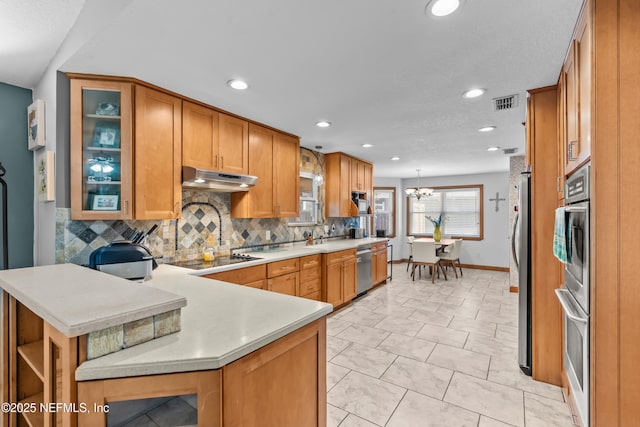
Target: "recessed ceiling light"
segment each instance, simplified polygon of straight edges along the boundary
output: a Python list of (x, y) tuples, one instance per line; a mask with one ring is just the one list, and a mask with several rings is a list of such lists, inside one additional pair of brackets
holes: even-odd
[(499, 150), (499, 147), (490, 147), (486, 150), (489, 151), (495, 151)]
[(486, 89), (478, 88), (474, 88), (464, 92), (462, 96), (467, 99), (479, 97), (480, 96), (486, 92)]
[(248, 84), (245, 82), (241, 80), (236, 79), (232, 79), (227, 82), (227, 85), (232, 88), (238, 90), (244, 90), (248, 88)]
[(400, 158), (396, 156), (395, 156), (391, 158), (392, 161), (396, 161), (400, 160)]
[(440, 17), (446, 16), (452, 13), (459, 8), (461, 1), (459, 0), (432, 0), (426, 5), (426, 10), (432, 14), (433, 16)]
[(486, 127), (479, 128), (478, 131), (479, 132), (490, 132), (496, 129), (496, 126), (484, 126)]
[(373, 146), (374, 145), (366, 143), (361, 145), (363, 148), (369, 148)]
[(320, 121), (316, 123), (316, 125), (317, 127), (326, 128), (330, 126), (331, 126), (331, 122), (325, 121)]

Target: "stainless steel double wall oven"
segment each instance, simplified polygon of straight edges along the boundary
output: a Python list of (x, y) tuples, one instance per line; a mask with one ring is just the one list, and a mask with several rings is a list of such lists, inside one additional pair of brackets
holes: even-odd
[(564, 312), (564, 338), (563, 349), (564, 365), (571, 390), (583, 427), (589, 427), (589, 409), (590, 331), (590, 223), (590, 164), (586, 164), (567, 179), (565, 193), (567, 205), (565, 209), (565, 220), (567, 251), (567, 260), (564, 273), (564, 288), (555, 290)]

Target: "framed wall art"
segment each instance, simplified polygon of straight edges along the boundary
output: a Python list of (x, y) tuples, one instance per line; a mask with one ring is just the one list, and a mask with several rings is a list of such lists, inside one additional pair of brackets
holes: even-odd
[(45, 105), (44, 101), (38, 99), (31, 104), (27, 108), (28, 139), (28, 149), (33, 151), (41, 148), (45, 146)]
[(119, 195), (99, 195), (97, 194), (93, 196), (92, 205), (92, 210), (113, 211), (118, 210), (118, 203)]
[(55, 200), (55, 152), (51, 151), (45, 151), (38, 157), (37, 164), (37, 175), (36, 180), (38, 199), (40, 201), (47, 202)]

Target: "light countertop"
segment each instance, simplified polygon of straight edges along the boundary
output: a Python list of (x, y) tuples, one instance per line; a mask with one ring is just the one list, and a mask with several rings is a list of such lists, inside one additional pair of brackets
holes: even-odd
[(182, 327), (180, 332), (153, 340), (115, 353), (85, 362), (76, 369), (76, 379), (80, 381), (97, 379), (214, 369), (219, 368), (305, 325), (330, 313), (333, 308), (330, 304), (189, 275), (191, 270), (168, 265), (160, 265), (153, 273), (153, 278), (143, 285), (153, 289), (167, 291), (185, 297), (189, 303), (181, 312)]
[(58, 264), (46, 266), (23, 268), (0, 271), (0, 286), (37, 315), (68, 337), (72, 337), (156, 315), (184, 307), (188, 302), (183, 296), (134, 282), (74, 264)]
[(245, 251), (259, 259), (223, 266), (197, 270), (190, 270), (189, 274), (199, 276), (263, 264), (282, 260), (316, 254), (329, 253), (344, 250), (357, 248), (358, 246), (387, 241), (387, 238), (364, 238), (362, 239), (349, 239), (329, 240), (324, 243), (307, 246), (303, 244), (290, 245), (281, 247), (276, 249)]

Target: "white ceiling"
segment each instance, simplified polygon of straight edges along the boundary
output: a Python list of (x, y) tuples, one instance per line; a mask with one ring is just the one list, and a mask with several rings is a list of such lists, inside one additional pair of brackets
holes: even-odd
[[(422, 176), (466, 174), (508, 170), (508, 157), (501, 152), (486, 152), (487, 147), (515, 148), (523, 154), (526, 90), (556, 83), (582, 0), (466, 0), (461, 8), (447, 18), (435, 19), (424, 14), (426, 0), (326, 0), (322, 2), (307, 0), (192, 0), (186, 3), (170, 0), (133, 0), (113, 18), (62, 65), (63, 71), (133, 76), (299, 136), (304, 147), (322, 146), (321, 152), (341, 151), (374, 162), (376, 177), (413, 178), (420, 167)], [(31, 87), (38, 81), (25, 74), (29, 65), (15, 62), (16, 66), (2, 67), (0, 81)], [(520, 105), (512, 111), (493, 112), (491, 98), (518, 93)], [(55, 1), (69, 10), (63, 23), (76, 18), (81, 0)], [(487, 93), (477, 100), (463, 100), (460, 93), (471, 87), (486, 87)], [(251, 87), (240, 93), (225, 86), (230, 78), (244, 78)], [(485, 124), (498, 126), (494, 132), (483, 134), (476, 131)], [(313, 124), (322, 119), (334, 123), (329, 129), (319, 129)], [(47, 54), (34, 50), (28, 54), (39, 61)], [(373, 143), (373, 148), (363, 149), (362, 143)], [(6, 64), (4, 51), (0, 51), (2, 63)], [(390, 161), (391, 156), (399, 156), (401, 161)], [(0, 26), (0, 40), (6, 31)], [(48, 1), (30, 1), (42, 5)]]

